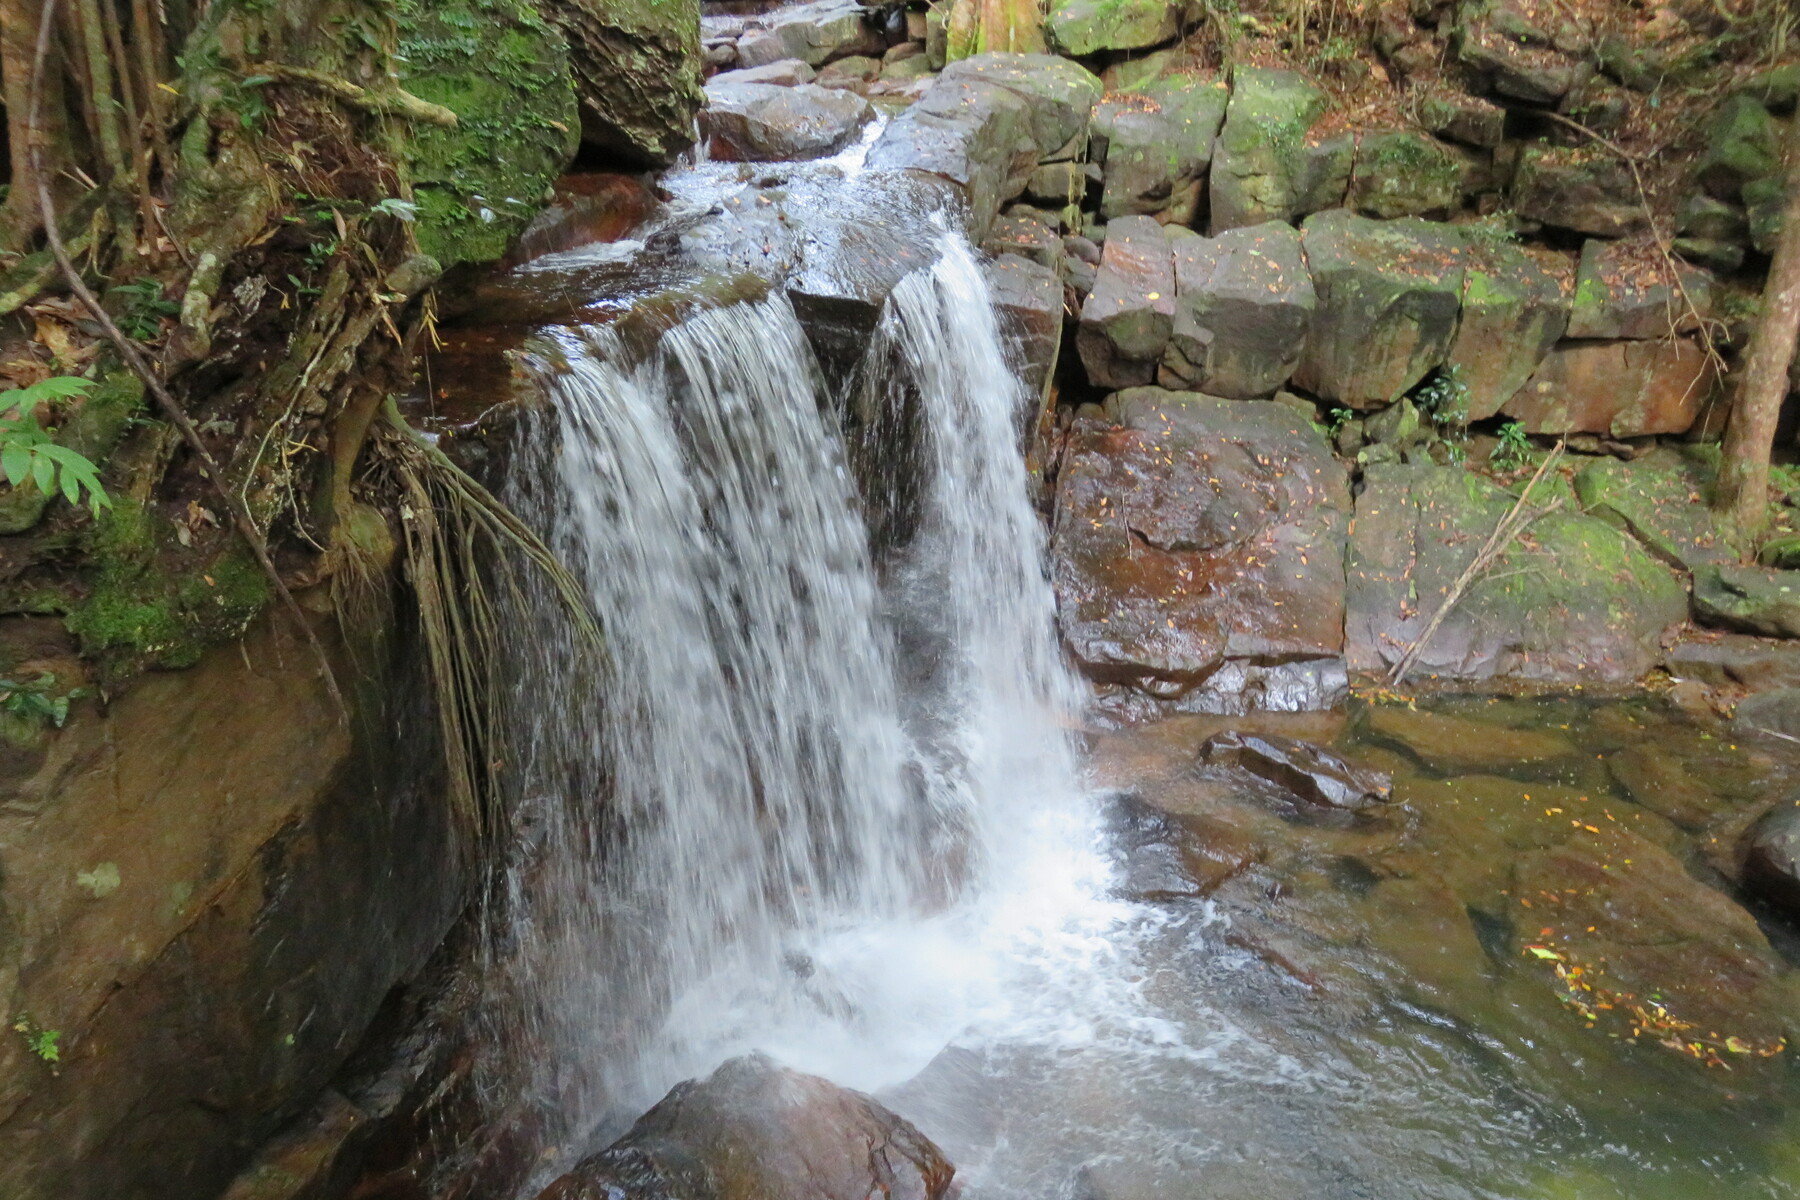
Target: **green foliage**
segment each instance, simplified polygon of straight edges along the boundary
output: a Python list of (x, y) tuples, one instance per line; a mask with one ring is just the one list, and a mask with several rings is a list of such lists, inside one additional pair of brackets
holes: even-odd
[(46, 723), (60, 729), (66, 722), (71, 701), (84, 694), (81, 688), (72, 689), (61, 695), (56, 695), (53, 690), (57, 682), (56, 675), (42, 671), (36, 680), (22, 682), (0, 677), (0, 710), (29, 724), (40, 726)]
[(1469, 392), (1460, 367), (1456, 364), (1446, 364), (1415, 394), (1414, 401), (1418, 408), (1434, 426), (1461, 425), (1467, 421)]
[(150, 341), (160, 336), (162, 318), (179, 316), (180, 305), (165, 298), (163, 284), (159, 280), (147, 278), (109, 289), (110, 293), (126, 297), (126, 306), (119, 318), (120, 328), (130, 337), (139, 341)]
[(96, 513), (112, 503), (99, 481), (96, 465), (84, 455), (54, 442), (51, 432), (38, 425), (36, 407), (44, 402), (84, 395), (93, 385), (90, 380), (58, 375), (25, 388), (0, 392), (0, 471), (15, 489), (29, 482), (47, 496), (59, 490), (71, 504), (78, 504), (85, 491), (90, 509)]
[(33, 1054), (46, 1063), (53, 1064), (60, 1062), (61, 1057), (59, 1043), (62, 1036), (61, 1031), (44, 1029), (34, 1026), (28, 1019), (22, 1018), (13, 1024), (13, 1029), (22, 1035)]
[(1352, 409), (1341, 407), (1337, 407), (1330, 410), (1326, 428), (1327, 432), (1334, 438), (1343, 430), (1354, 415)]
[(1524, 465), (1528, 461), (1532, 446), (1528, 435), (1521, 422), (1511, 421), (1502, 426), (1499, 432), (1499, 441), (1490, 454), (1490, 462), (1503, 468), (1514, 469)]

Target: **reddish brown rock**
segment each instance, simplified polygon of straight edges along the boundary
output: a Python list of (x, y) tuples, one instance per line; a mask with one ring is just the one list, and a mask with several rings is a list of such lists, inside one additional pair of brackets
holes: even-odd
[(651, 215), (659, 201), (641, 177), (604, 173), (565, 176), (557, 182), (554, 200), (523, 231), (502, 266), (507, 268), (546, 255), (590, 244), (615, 242), (625, 237)]
[(1504, 414), (1521, 422), (1528, 432), (1551, 434), (1586, 432), (1621, 437), (1682, 433), (1692, 425), (1715, 386), (1716, 374), (1705, 353), (1690, 340), (1668, 341), (1627, 340), (1566, 343), (1551, 352), (1530, 379), (1503, 407)]
[(1345, 472), (1313, 425), (1286, 405), (1139, 388), (1110, 397), (1107, 408), (1118, 424), (1079, 423), (1071, 439), (1059, 479), (1053, 539), (1053, 570), (1063, 636), (1088, 676), (1183, 711), (1219, 712), (1324, 707), (1335, 701), (1342, 681), (1343, 550), (1348, 502)]
[(583, 1161), (540, 1193), (539, 1200), (765, 1200), (776, 1196), (811, 1200), (941, 1200), (949, 1191), (955, 1170), (933, 1143), (908, 1122), (868, 1096), (778, 1066), (761, 1054), (730, 1060), (706, 1079), (680, 1083), (613, 1145)]

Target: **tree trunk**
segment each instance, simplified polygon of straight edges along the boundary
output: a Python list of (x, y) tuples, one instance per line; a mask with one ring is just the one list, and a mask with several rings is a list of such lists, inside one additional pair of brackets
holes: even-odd
[(1043, 17), (1036, 0), (955, 0), (948, 22), (947, 35), (947, 58), (952, 61), (987, 52), (1043, 53), (1046, 48)]
[(1724, 446), (1724, 455), (1714, 502), (1715, 510), (1730, 517), (1746, 540), (1756, 537), (1767, 518), (1770, 453), (1781, 408), (1788, 390), (1788, 372), (1800, 334), (1800, 186), (1793, 186), (1793, 177), (1800, 174), (1800, 118), (1791, 124), (1787, 149), (1790, 189), (1763, 298), (1762, 311), (1748, 348)]

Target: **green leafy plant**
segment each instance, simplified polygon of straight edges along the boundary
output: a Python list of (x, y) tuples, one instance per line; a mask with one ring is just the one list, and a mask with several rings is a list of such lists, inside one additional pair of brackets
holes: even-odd
[(1414, 401), (1419, 410), (1436, 426), (1464, 424), (1467, 418), (1469, 392), (1460, 367), (1455, 364), (1446, 364), (1416, 394)]
[(55, 443), (50, 432), (39, 425), (36, 414), (37, 406), (47, 401), (81, 396), (94, 386), (90, 380), (58, 375), (24, 388), (0, 392), (0, 472), (13, 487), (22, 487), (28, 480), (47, 496), (59, 490), (71, 504), (79, 504), (84, 492), (90, 509), (96, 513), (112, 503), (100, 482), (96, 465), (83, 454)]
[(1490, 454), (1490, 461), (1497, 466), (1510, 469), (1522, 466), (1528, 460), (1532, 446), (1524, 426), (1516, 421), (1510, 421), (1499, 429), (1499, 441)]
[(14, 1030), (22, 1035), (31, 1051), (44, 1062), (52, 1064), (59, 1063), (61, 1057), (59, 1043), (62, 1035), (60, 1031), (34, 1027), (28, 1019), (19, 1019), (13, 1026)]
[(1327, 432), (1334, 438), (1342, 431), (1355, 414), (1350, 408), (1337, 407), (1330, 410), (1326, 427)]
[(417, 205), (410, 201), (395, 197), (389, 197), (372, 205), (370, 211), (375, 214), (389, 216), (401, 221), (410, 223), (417, 218)]
[(0, 677), (0, 710), (17, 718), (36, 723), (48, 723), (60, 728), (65, 724), (71, 702), (84, 694), (82, 689), (77, 688), (60, 695), (55, 695), (56, 675), (43, 671), (35, 680), (22, 682)]
[(126, 306), (119, 318), (120, 329), (136, 341), (150, 341), (161, 335), (161, 319), (180, 315), (180, 305), (165, 298), (163, 284), (159, 280), (147, 278), (108, 289), (111, 293), (125, 296)]

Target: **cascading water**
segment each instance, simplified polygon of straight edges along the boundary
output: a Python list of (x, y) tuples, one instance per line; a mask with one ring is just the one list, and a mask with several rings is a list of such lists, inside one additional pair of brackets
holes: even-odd
[[(915, 1073), (1001, 994), (1007, 941), (1071, 937), (1071, 914), (1097, 905), (1106, 872), (1081, 803), (1069, 726), (1079, 692), (1060, 660), (1017, 429), (1025, 398), (1005, 355), (983, 278), (961, 238), (946, 234), (938, 263), (905, 279), (890, 298), (862, 375), (877, 404), (917, 401), (923, 444), (917, 529), (878, 577), (820, 375), (792, 309), (781, 296), (709, 310), (674, 327), (641, 362), (611, 333), (562, 331), (537, 366), (557, 427), (541, 431), (535, 455), (554, 464), (556, 485), (529, 497), (566, 558), (583, 569), (612, 657), (604, 679), (584, 678), (552, 642), (531, 663), (521, 688), (567, 700), (535, 707), (519, 768), (537, 844), (514, 877), (517, 949), (535, 1018), (532, 1048), (545, 1064), (539, 1098), (576, 1128), (632, 1114), (676, 1082), (752, 1048), (865, 1089), (897, 1084)], [(898, 631), (931, 661), (900, 671), (893, 648)], [(1073, 936), (1082, 943), (1112, 916), (1099, 910)]]

